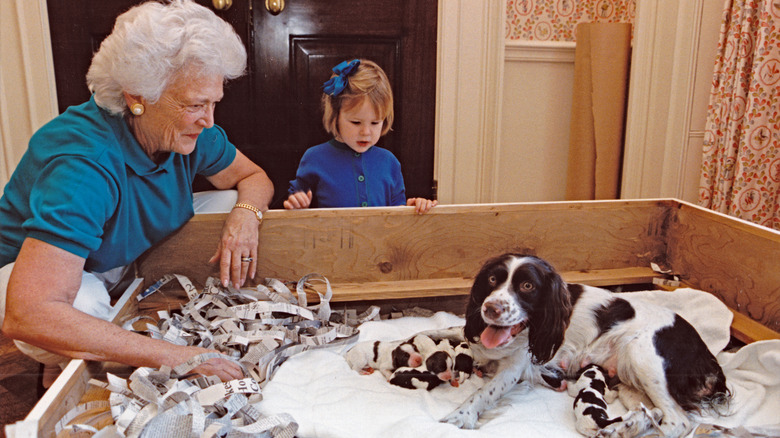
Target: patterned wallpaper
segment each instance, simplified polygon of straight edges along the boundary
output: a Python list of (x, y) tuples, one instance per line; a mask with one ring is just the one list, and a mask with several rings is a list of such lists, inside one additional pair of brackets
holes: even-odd
[(506, 40), (564, 41), (575, 42), (575, 26), (581, 22), (611, 22), (630, 23), (634, 22), (637, 0), (507, 0)]

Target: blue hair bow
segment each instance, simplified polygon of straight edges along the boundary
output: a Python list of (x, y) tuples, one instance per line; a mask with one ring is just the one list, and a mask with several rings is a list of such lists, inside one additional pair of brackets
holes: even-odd
[(360, 63), (360, 59), (355, 59), (351, 61), (343, 61), (332, 69), (336, 76), (332, 77), (323, 84), (323, 92), (332, 96), (338, 96), (346, 87), (348, 83), (348, 78)]

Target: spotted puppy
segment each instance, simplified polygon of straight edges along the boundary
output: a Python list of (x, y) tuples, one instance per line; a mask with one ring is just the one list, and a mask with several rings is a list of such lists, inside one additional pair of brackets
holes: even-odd
[(415, 368), (403, 367), (398, 369), (393, 373), (388, 381), (394, 385), (409, 389), (422, 389), (431, 390), (443, 383), (443, 381), (433, 372), (427, 370), (422, 367)]
[(463, 383), (475, 370), (474, 358), (467, 342), (456, 342), (452, 341), (450, 342), (456, 345), (453, 345), (455, 357), (454, 358), (454, 364), (453, 368), (454, 374), (453, 384), (457, 383), (458, 384)]
[(370, 341), (358, 343), (347, 352), (345, 357), (351, 368), (358, 371), (362, 374), (370, 374), (377, 369), (388, 379), (396, 369), (403, 367), (415, 368), (421, 366), (423, 362), (423, 358), (413, 343), (406, 340), (401, 341)]
[(577, 431), (586, 436), (593, 436), (595, 433), (613, 423), (623, 421), (622, 417), (610, 418), (608, 411), (608, 404), (612, 403), (617, 396), (617, 391), (610, 388), (607, 382), (607, 371), (599, 365), (591, 364), (580, 370), (579, 377), (574, 384), (568, 386), (568, 393), (576, 398), (573, 403)]

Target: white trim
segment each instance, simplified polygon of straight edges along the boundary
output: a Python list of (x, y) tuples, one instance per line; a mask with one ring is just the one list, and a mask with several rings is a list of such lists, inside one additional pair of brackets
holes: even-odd
[(438, 198), (443, 203), (460, 203), (489, 202), (495, 195), (498, 183), (494, 167), (499, 148), (501, 111), (501, 91), (503, 87), (503, 53), (505, 17), (505, 2), (475, 2), (467, 0), (439, 0), (439, 24), (438, 37), (436, 118), (434, 178), (438, 181)]
[(27, 142), (34, 132), (57, 114), (56, 90), (47, 11), (46, 0), (9, 0), (1, 3), (3, 32), (4, 59), (0, 67), (0, 191), (7, 181), (27, 147)]
[(575, 51), (576, 43), (572, 42), (551, 42), (529, 41), (507, 41), (505, 45), (505, 60), (508, 62), (542, 62), (565, 63), (573, 63), (575, 59)]
[(637, 2), (637, 8), (635, 20), (634, 42), (632, 56), (627, 112), (621, 191), (621, 198), (625, 199), (640, 198), (644, 196), (642, 188), (644, 175), (645, 153), (648, 146), (647, 136), (649, 115), (651, 111), (653, 99), (653, 56), (657, 30), (655, 19), (657, 15), (659, 5), (657, 0), (642, 0)]
[[(19, 18), (22, 42), (22, 52), (25, 65), (25, 83), (31, 100), (30, 120), (34, 131), (38, 129), (58, 114), (56, 91), (56, 80), (54, 72), (53, 57), (46, 0), (38, 0), (34, 2), (27, 0), (16, 0), (20, 13)], [(44, 69), (39, 69), (37, 65), (43, 65)]]
[(480, 202), (496, 202), (500, 185), (498, 172), (501, 149), (501, 128), (503, 97), (504, 62), (505, 60), (503, 47), (505, 43), (504, 36), (506, 13), (504, 2), (489, 1), (485, 10), (485, 18), (487, 31), (484, 51), (485, 63), (485, 72), (482, 84), (483, 90), (483, 104), (484, 108), (482, 124), (481, 141), (485, 155), (482, 171), (482, 191), (479, 198)]
[[(685, 195), (686, 172), (690, 154), (701, 152), (700, 143), (698, 148), (692, 144), (691, 120), (696, 78), (696, 70), (699, 53), (699, 43), (702, 27), (703, 0), (690, 0), (680, 3), (678, 14), (676, 42), (674, 56), (674, 70), (672, 76), (671, 96), (677, 96), (670, 103), (664, 149), (664, 157), (660, 195), (684, 199)], [(703, 130), (700, 135), (703, 139)]]

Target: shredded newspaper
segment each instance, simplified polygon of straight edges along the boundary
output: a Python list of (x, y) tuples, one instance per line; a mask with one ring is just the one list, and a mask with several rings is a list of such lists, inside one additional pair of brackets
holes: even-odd
[[(379, 307), (373, 306), (360, 315), (354, 310), (332, 311), (330, 307), (332, 292), (328, 280), (320, 274), (308, 274), (297, 282), (295, 295), (281, 280), (269, 279), (252, 289), (225, 288), (215, 278), (209, 278), (202, 291), (198, 291), (189, 279), (172, 273), (163, 277), (138, 295), (139, 301), (151, 295), (173, 280), (177, 280), (190, 298), (178, 312), (158, 311), (159, 321), (147, 316), (134, 317), (122, 323), (124, 328), (179, 345), (197, 346), (220, 351), (197, 356), (175, 368), (138, 368), (126, 379), (107, 373), (107, 383), (93, 379), (89, 383), (110, 391), (109, 400), (92, 401), (78, 405), (65, 414), (55, 426), (55, 435), (91, 435), (95, 437), (147, 437), (151, 436), (184, 437), (250, 436), (259, 437), (294, 437), (299, 425), (287, 414), (264, 417), (251, 405), (262, 400), (262, 389), (286, 358), (310, 349), (337, 346), (349, 346), (358, 340), (357, 326), (366, 321), (379, 319)], [(236, 362), (244, 371), (245, 378), (224, 382), (217, 378), (189, 375), (192, 369), (214, 357), (220, 357)], [(326, 294), (318, 293), (320, 300), (314, 307), (307, 304), (306, 289), (314, 282), (325, 283)], [(146, 320), (146, 330), (135, 330), (135, 324)]]

